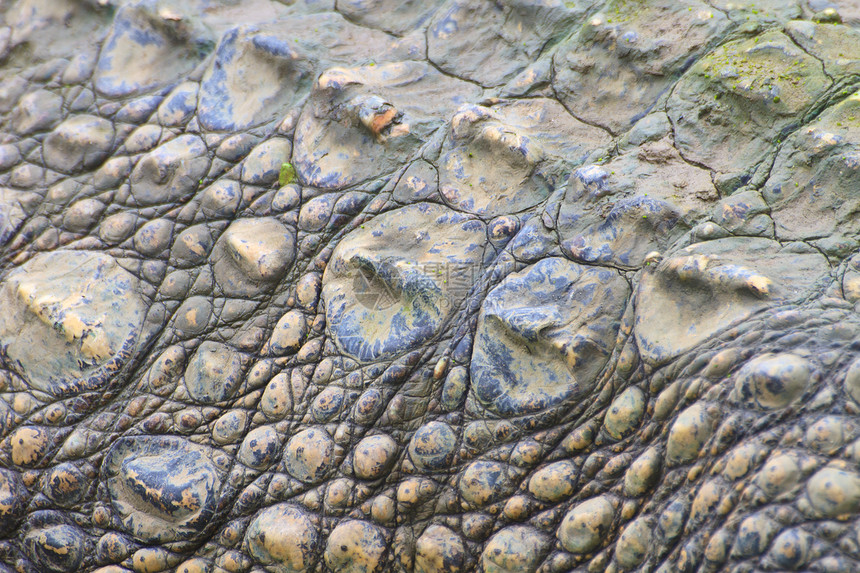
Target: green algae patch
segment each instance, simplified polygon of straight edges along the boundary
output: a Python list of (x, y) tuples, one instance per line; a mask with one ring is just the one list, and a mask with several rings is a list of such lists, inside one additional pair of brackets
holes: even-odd
[(287, 162), (282, 164), (280, 169), (279, 176), (279, 185), (283, 187), (284, 186), (294, 183), (297, 179), (297, 174), (295, 169), (292, 164)]

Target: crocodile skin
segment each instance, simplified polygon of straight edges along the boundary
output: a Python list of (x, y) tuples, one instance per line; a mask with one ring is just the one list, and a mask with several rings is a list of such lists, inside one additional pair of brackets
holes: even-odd
[(0, 0), (0, 573), (325, 573), (465, 573), (859, 571), (860, 562), (860, 5), (854, 0), (404, 0), (188, 0)]

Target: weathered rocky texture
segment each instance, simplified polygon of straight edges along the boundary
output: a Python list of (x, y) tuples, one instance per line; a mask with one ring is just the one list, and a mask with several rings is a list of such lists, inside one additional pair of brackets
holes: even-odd
[(489, 87), (501, 85), (540, 58), (570, 31), (595, 4), (589, 0), (578, 0), (573, 2), (521, 0), (510, 0), (494, 3), (477, 0), (449, 0), (436, 11), (427, 31), (428, 59), (444, 71)]
[(860, 20), (860, 8), (849, 1), (843, 0), (813, 0), (808, 3), (810, 9), (832, 21), (834, 12), (838, 15), (838, 19), (842, 20), (846, 23), (856, 26)]
[(860, 72), (860, 62), (857, 58), (857, 49), (860, 44), (860, 34), (855, 30), (847, 26), (830, 24), (823, 24), (806, 21), (791, 21), (786, 26), (786, 31), (794, 41), (810, 54), (821, 60), (825, 67), (825, 71), (832, 76), (841, 77)]
[[(356, 230), (335, 249), (323, 279), (322, 297), (325, 302), (327, 321), (331, 326), (334, 343), (347, 355), (366, 362), (394, 356), (435, 337), (450, 316), (472, 289), (472, 285), (481, 274), (486, 238), (486, 227), (481, 221), (437, 205), (424, 203), (411, 206), (382, 215), (363, 228)], [(404, 223), (411, 220), (414, 226)]]
[(241, 26), (229, 31), (220, 39), (212, 61), (202, 78), (198, 110), (201, 125), (209, 129), (222, 130), (240, 130), (281, 117), (306, 97), (319, 74), (331, 66), (350, 64), (371, 59), (386, 48), (386, 43), (390, 38), (387, 34), (353, 25), (337, 14), (326, 13), (281, 19), (281, 25)]
[(101, 387), (118, 370), (134, 351), (146, 315), (146, 301), (141, 295), (138, 279), (119, 267), (114, 259), (103, 254), (71, 251), (59, 251), (39, 255), (6, 277), (0, 295), (5, 311), (0, 318), (0, 338), (2, 342), (4, 360), (26, 380), (30, 388), (59, 397)]
[(853, 220), (859, 206), (850, 189), (855, 188), (860, 160), (857, 149), (860, 142), (860, 95), (853, 94), (796, 132), (787, 140), (777, 156), (770, 177), (761, 192), (770, 207), (778, 238), (785, 240), (808, 240), (852, 235)]
[(560, 100), (577, 117), (589, 123), (600, 125), (614, 133), (625, 131), (636, 121), (650, 111), (694, 59), (701, 56), (724, 36), (730, 27), (726, 15), (699, 1), (653, 1), (644, 5), (626, 0), (606, 2), (597, 12), (587, 17), (580, 30), (564, 43), (555, 54), (553, 87)]
[(451, 120), (451, 127), (439, 161), (439, 189), (446, 202), (454, 208), (486, 216), (514, 213), (533, 207), (547, 199), (562, 182), (569, 169), (608, 143), (609, 137), (602, 130), (584, 124), (574, 119), (554, 100), (538, 98), (511, 102), (504, 102), (491, 108), (471, 105), (460, 108)]
[(83, 47), (76, 62), (84, 68), (85, 80), (90, 75), (94, 58), (98, 53), (93, 45), (93, 39), (104, 34), (105, 28), (111, 24), (111, 10), (100, 6), (94, 7), (85, 2), (76, 1), (68, 2), (61, 0), (26, 0), (7, 5), (4, 11), (4, 44), (0, 50), (0, 57), (16, 60), (15, 48), (22, 47), (28, 52), (28, 57), (20, 58), (16, 66), (58, 58), (67, 58), (79, 48)]
[(826, 276), (830, 270), (826, 260), (818, 251), (802, 243), (783, 245), (771, 240), (726, 238), (688, 246), (643, 274), (637, 291), (636, 336), (640, 352), (650, 363), (661, 364), (709, 338), (718, 332), (764, 308), (784, 301), (801, 300), (809, 294), (816, 281)]
[(195, 13), (204, 7), (203, 3), (192, 2), (178, 5), (153, 0), (146, 2), (137, 2), (120, 7), (115, 16), (109, 33), (100, 52), (94, 75), (94, 85), (99, 94), (116, 98), (144, 93), (178, 80), (190, 72), (213, 48), (214, 42), (211, 32), (194, 17)]
[(774, 141), (781, 141), (785, 136), (798, 128), (805, 115), (833, 82), (826, 74), (820, 61), (805, 52), (780, 31), (770, 30), (754, 38), (729, 42), (700, 59), (676, 85), (668, 101), (667, 110), (674, 127), (675, 142), (683, 157), (713, 170), (729, 192), (750, 180), (753, 171), (772, 149)]
[(628, 269), (642, 267), (649, 253), (663, 251), (706, 216), (719, 196), (707, 171), (686, 163), (671, 144), (665, 117), (641, 120), (653, 125), (643, 126), (642, 134), (634, 134), (631, 143), (644, 139), (643, 143), (605, 163), (585, 165), (572, 172), (558, 214), (558, 231), (562, 241), (562, 248), (567, 256), (586, 264), (605, 264)]
[(296, 128), (296, 150), (294, 161), (301, 182), (325, 189), (335, 189), (349, 186), (392, 172), (410, 158), (431, 134), (442, 126), (444, 120), (461, 103), (479, 98), (480, 91), (472, 85), (442, 75), (426, 63), (407, 61), (347, 69), (334, 68), (327, 71), (316, 81), (314, 90)]
[(112, 506), (121, 521), (123, 530), (146, 542), (163, 542), (193, 538), (207, 528), (218, 506), (218, 496), (229, 459), (222, 455), (219, 460), (216, 453), (176, 438), (140, 437), (123, 439), (115, 443), (107, 455), (102, 470), (102, 477), (109, 493)]
[(0, 7), (0, 334), (0, 571), (24, 572), (483, 572), (853, 570), (858, 568), (860, 359), (857, 354), (860, 263), (851, 196), (857, 7), (847, 2), (797, 1), (679, 3), (657, 2), (206, 2), (204, 7), (145, 1), (113, 8), (55, 0), (22, 0)]
[[(797, 0), (773, 0), (751, 1), (709, 0), (709, 2), (713, 7), (726, 13), (730, 19), (743, 23), (752, 22), (756, 24), (783, 24), (791, 20), (801, 17), (803, 13), (803, 3)], [(809, 3), (809, 8), (813, 8), (814, 1)]]
[(629, 285), (615, 270), (583, 267), (560, 258), (548, 258), (525, 270), (508, 276), (504, 282), (489, 293), (483, 305), (475, 335), (475, 346), (470, 367), (473, 391), (477, 401), (491, 412), (503, 416), (515, 416), (544, 410), (567, 399), (587, 394), (593, 387), (614, 347), (624, 306), (629, 296)]
[(398, 35), (407, 34), (426, 25), (431, 16), (435, 13), (442, 0), (343, 0), (338, 3), (337, 8), (340, 13), (349, 20), (370, 28), (380, 29)]

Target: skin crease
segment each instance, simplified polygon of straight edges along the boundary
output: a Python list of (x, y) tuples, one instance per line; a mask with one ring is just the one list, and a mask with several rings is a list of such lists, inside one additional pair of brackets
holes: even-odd
[(856, 223), (860, 102), (858, 10), (846, 2), (766, 1), (754, 5), (697, 0), (535, 2), (474, 0), (298, 2), (85, 2), (18, 0), (0, 9), (0, 573), (178, 571), (417, 573), (623, 571), (857, 570), (856, 529), (860, 521), (860, 317), (860, 264)]

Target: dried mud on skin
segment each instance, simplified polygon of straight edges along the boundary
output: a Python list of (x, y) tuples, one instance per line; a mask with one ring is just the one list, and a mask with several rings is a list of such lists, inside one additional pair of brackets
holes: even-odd
[(359, 0), (315, 1), (19, 0), (0, 4), (0, 573), (383, 573), (486, 573), (795, 571), (848, 572), (860, 569), (860, 203), (860, 5), (850, 0), (574, 0)]

